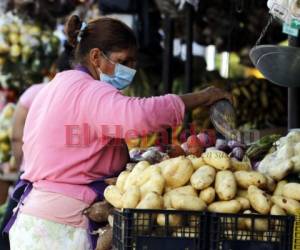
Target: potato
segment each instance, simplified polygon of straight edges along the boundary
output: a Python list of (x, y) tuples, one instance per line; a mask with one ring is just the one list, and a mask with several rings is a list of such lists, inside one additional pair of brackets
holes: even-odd
[[(268, 221), (267, 219), (263, 219), (257, 218), (253, 219), (253, 221), (252, 222), (252, 218), (244, 218), (244, 220), (246, 227), (248, 230), (252, 230), (252, 223), (254, 223), (254, 225), (253, 226), (255, 231), (267, 231), (268, 229)], [(249, 210), (247, 210), (243, 213), (246, 214), (256, 214), (254, 213), (253, 213)]]
[(286, 180), (283, 180), (278, 182), (275, 190), (273, 194), (273, 195), (278, 196), (282, 196), (283, 187), (288, 183)]
[(144, 170), (150, 166), (150, 163), (146, 161), (142, 161), (138, 163), (137, 163), (126, 179), (123, 190), (125, 191), (133, 185), (136, 185), (138, 180), (141, 178), (141, 174)]
[(111, 215), (109, 215), (107, 220), (109, 225), (111, 226), (109, 227), (113, 227), (114, 222), (114, 218), (113, 215), (109, 214)]
[(161, 170), (160, 170), (159, 166), (155, 165), (151, 165), (141, 172), (139, 177), (136, 181), (136, 185), (139, 186), (141, 186), (150, 180), (151, 180), (153, 175), (159, 175), (161, 174)]
[(210, 166), (206, 165), (207, 166), (203, 166), (194, 172), (190, 179), (191, 184), (195, 189), (200, 190), (204, 189), (210, 186), (214, 181), (216, 172), (214, 168)]
[(220, 200), (227, 201), (233, 199), (236, 195), (237, 190), (237, 186), (236, 181), (234, 175), (231, 171), (226, 170), (224, 171), (219, 171), (216, 176), (215, 185), (215, 189), (218, 196)]
[(229, 201), (219, 201), (211, 203), (208, 207), (208, 211), (210, 212), (221, 213), (234, 213), (234, 214), (239, 212), (240, 211), (242, 207), (240, 203), (236, 200), (233, 200)]
[(203, 201), (198, 197), (193, 196), (189, 195), (178, 194), (174, 194), (172, 195), (171, 196), (171, 200), (172, 208), (180, 210), (185, 210), (202, 211), (206, 209), (206, 205), (204, 201)]
[(240, 202), (242, 206), (242, 210), (245, 210), (250, 208), (250, 202), (247, 198), (241, 197), (236, 197), (236, 200)]
[(104, 227), (106, 228), (101, 228), (98, 230), (99, 236), (97, 241), (97, 245), (95, 250), (110, 250), (112, 247), (113, 235), (113, 231), (111, 227), (109, 226)]
[(125, 192), (122, 197), (122, 200), (123, 208), (136, 208), (136, 207), (139, 202), (141, 197), (141, 193), (139, 187), (135, 186), (133, 186)]
[(173, 188), (165, 185), (164, 189), (164, 193), (167, 193), (171, 191), (172, 189), (173, 191)]
[(180, 187), (174, 189), (169, 192), (172, 194), (177, 193), (185, 195), (198, 196), (196, 191), (191, 185), (188, 185)]
[(254, 185), (260, 188), (262, 188), (266, 186), (267, 185), (267, 181), (266, 177), (262, 174), (258, 172), (252, 171), (238, 171), (234, 173), (236, 180), (238, 184), (241, 188), (248, 189), (248, 188), (250, 185)]
[(199, 227), (200, 223), (200, 219), (199, 216), (193, 215), (189, 216), (188, 217), (187, 222), (188, 220), (188, 225), (193, 228), (198, 227)]
[(293, 199), (284, 197), (282, 196), (272, 196), (271, 201), (272, 199), (272, 202), (281, 208), (285, 210), (288, 214), (295, 215), (300, 212), (300, 202), (297, 201)]
[(128, 177), (130, 173), (129, 171), (122, 171), (118, 177), (117, 179), (116, 186), (122, 193), (125, 191), (124, 188), (126, 180)]
[(172, 207), (171, 202), (171, 195), (176, 194), (181, 194), (186, 195), (197, 196), (197, 192), (196, 191), (191, 185), (186, 185), (188, 186), (185, 186), (173, 189), (170, 191), (164, 194), (163, 198), (164, 200), (164, 208), (170, 208)]
[(295, 199), (293, 200), (298, 200), (299, 202), (300, 198), (300, 184), (298, 183), (289, 183), (285, 185), (284, 184), (282, 191), (282, 195), (288, 198)]
[(117, 187), (113, 185), (108, 185), (104, 191), (104, 196), (107, 201), (113, 206), (116, 208), (122, 208), (122, 195), (120, 191)]
[(239, 197), (247, 198), (248, 200), (248, 190), (240, 189), (238, 189), (237, 194), (236, 196)]
[(138, 204), (136, 208), (139, 209), (161, 209), (163, 206), (163, 198), (159, 195), (153, 192), (150, 192), (146, 194)]
[(231, 168), (230, 169), (235, 172), (236, 171), (251, 171), (252, 169), (250, 162), (246, 161), (239, 161), (234, 158), (230, 158), (231, 166)]
[(219, 150), (209, 150), (202, 154), (202, 157), (205, 163), (214, 167), (219, 170), (225, 170), (230, 168), (230, 160), (229, 156), (225, 153)]
[(172, 208), (171, 199), (171, 193), (169, 192), (170, 193), (165, 193), (163, 196), (163, 205), (164, 203), (163, 207), (166, 209)]
[(166, 185), (173, 188), (179, 187), (185, 185), (189, 180), (193, 172), (193, 168), (192, 163), (191, 161), (182, 156), (179, 157), (170, 159), (169, 159), (159, 163), (163, 177), (165, 178)]
[(213, 187), (209, 187), (207, 188), (202, 190), (200, 193), (199, 197), (208, 205), (212, 203), (215, 199), (215, 189)]
[(112, 212), (113, 208), (108, 202), (104, 200), (105, 201), (101, 201), (93, 203), (92, 205), (83, 211), (83, 214), (87, 216), (90, 219), (96, 222), (106, 222), (108, 219), (110, 213)]
[[(228, 230), (234, 230), (236, 229), (235, 222), (236, 221), (235, 218), (228, 218), (224, 217), (226, 218), (221, 218), (221, 224), (223, 224), (225, 229)], [(242, 230), (246, 229), (245, 220), (244, 218), (237, 218), (237, 229)]]
[(183, 221), (183, 217), (177, 214), (168, 214), (170, 215), (164, 214), (158, 214), (157, 219), (157, 224), (161, 226), (163, 226), (167, 225), (166, 222), (167, 218), (168, 220), (168, 225), (173, 227), (177, 226), (181, 226)]
[(250, 185), (248, 189), (248, 195), (251, 206), (253, 209), (261, 214), (267, 214), (270, 212), (271, 206), (272, 205), (271, 202), (270, 196), (268, 195), (262, 190), (253, 185)]
[(286, 212), (280, 207), (276, 205), (273, 205), (270, 212), (271, 215), (286, 215)]
[(189, 238), (193, 238), (197, 237), (196, 232), (194, 228), (182, 227), (183, 228), (179, 228), (174, 232), (172, 234), (173, 237), (180, 237)]
[(267, 182), (266, 187), (267, 191), (270, 191), (268, 192), (273, 193), (276, 187), (276, 183), (275, 182), (270, 176), (266, 175), (265, 175)]
[(270, 242), (280, 242), (281, 238), (280, 233), (276, 231), (272, 232), (264, 232), (263, 235), (263, 241)]
[(203, 157), (197, 157), (193, 155), (189, 155), (185, 158), (188, 158), (192, 163), (194, 170), (196, 170), (201, 167), (205, 165), (206, 165), (206, 164), (202, 158)]
[(150, 179), (141, 186), (140, 185), (141, 196), (144, 197), (147, 193), (152, 192), (154, 192), (160, 195), (163, 193), (164, 188), (165, 180), (162, 175), (161, 175), (157, 173), (156, 174), (152, 174), (151, 179)]
[[(231, 240), (239, 240), (244, 241), (251, 240), (251, 234), (247, 231), (242, 230), (238, 230), (237, 233), (234, 229), (233, 231), (231, 230), (225, 230), (224, 233), (225, 238)], [(237, 235), (236, 236), (236, 237), (233, 236)]]

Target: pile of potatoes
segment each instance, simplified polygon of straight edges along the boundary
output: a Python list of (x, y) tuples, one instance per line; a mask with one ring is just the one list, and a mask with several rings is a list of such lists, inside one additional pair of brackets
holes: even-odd
[[(213, 149), (207, 151), (198, 157), (192, 155), (179, 157), (168, 159), (152, 166), (146, 161), (138, 162), (131, 172), (127, 171), (123, 171), (119, 176), (115, 185), (111, 185), (106, 188), (104, 194), (106, 200), (116, 208), (156, 209), (206, 211), (217, 213), (255, 213), (265, 215), (277, 215), (296, 214), (300, 209), (300, 184), (294, 183), (288, 183), (284, 180), (277, 183), (270, 177), (261, 173), (252, 170), (248, 163), (238, 162), (232, 159), (225, 153), (221, 151)], [(176, 225), (180, 224), (180, 217), (174, 215), (169, 223)], [(158, 215), (157, 222), (160, 225), (164, 225), (164, 218)]]

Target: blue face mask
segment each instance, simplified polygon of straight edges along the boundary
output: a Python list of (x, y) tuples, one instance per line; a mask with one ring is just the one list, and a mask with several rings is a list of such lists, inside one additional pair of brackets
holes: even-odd
[(111, 85), (120, 90), (125, 88), (130, 85), (135, 75), (136, 71), (137, 70), (128, 67), (124, 65), (117, 63), (115, 63), (110, 60), (103, 54), (106, 59), (111, 63), (115, 65), (114, 74), (112, 75), (108, 75), (100, 71), (99, 77), (101, 81), (111, 84)]

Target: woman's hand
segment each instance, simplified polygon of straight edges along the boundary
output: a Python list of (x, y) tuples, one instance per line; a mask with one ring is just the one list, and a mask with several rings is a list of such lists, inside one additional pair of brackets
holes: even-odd
[(232, 103), (232, 98), (231, 94), (219, 88), (213, 87), (210, 87), (206, 88), (201, 91), (203, 95), (204, 95), (207, 100), (204, 104), (205, 106), (209, 106), (222, 99), (226, 99)]
[(218, 101), (222, 99), (226, 99), (232, 102), (232, 99), (231, 94), (221, 89), (214, 87), (209, 87), (197, 92), (181, 95), (180, 97), (184, 103), (187, 110), (196, 108), (200, 106), (209, 106)]

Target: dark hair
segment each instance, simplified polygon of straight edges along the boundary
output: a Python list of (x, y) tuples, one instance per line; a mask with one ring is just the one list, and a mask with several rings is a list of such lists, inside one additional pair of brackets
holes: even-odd
[[(83, 23), (77, 15), (73, 15), (68, 18), (65, 27), (65, 32), (68, 38), (69, 44), (75, 48), (75, 60), (82, 62), (91, 49), (98, 48), (104, 52), (108, 54), (111, 52), (117, 52), (125, 49), (136, 48), (137, 44), (136, 38), (133, 31), (124, 23), (116, 19), (105, 17), (101, 17), (89, 22), (86, 27), (83, 31), (80, 30)], [(78, 42), (78, 36), (80, 36), (80, 42)]]

